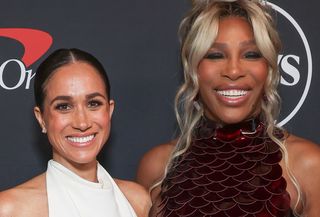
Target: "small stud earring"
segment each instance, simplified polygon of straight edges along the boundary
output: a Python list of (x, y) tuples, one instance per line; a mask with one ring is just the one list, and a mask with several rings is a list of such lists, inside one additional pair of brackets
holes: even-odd
[(43, 134), (47, 133), (46, 127), (45, 129), (43, 126), (42, 131), (42, 133), (45, 133)]

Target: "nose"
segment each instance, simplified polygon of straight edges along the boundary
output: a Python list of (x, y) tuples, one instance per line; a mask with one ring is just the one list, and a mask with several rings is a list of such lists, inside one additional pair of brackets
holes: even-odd
[(73, 123), (73, 128), (83, 132), (91, 128), (92, 124), (91, 123), (90, 116), (85, 108), (79, 108), (74, 112)]
[(226, 66), (222, 73), (222, 76), (234, 81), (239, 79), (245, 76), (245, 72), (241, 64), (241, 60), (238, 58), (230, 58), (228, 62), (227, 60)]

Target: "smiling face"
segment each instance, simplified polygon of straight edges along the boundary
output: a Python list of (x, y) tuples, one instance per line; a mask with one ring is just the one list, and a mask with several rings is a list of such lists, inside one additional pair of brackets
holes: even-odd
[(45, 93), (45, 97), (43, 105), (43, 111), (40, 111), (39, 107), (35, 107), (35, 115), (42, 128), (46, 128), (49, 141), (53, 148), (53, 159), (67, 167), (73, 164), (82, 164), (95, 163), (97, 155), (105, 143), (109, 136), (110, 130), (110, 123), (114, 105), (113, 101), (109, 101), (107, 95), (105, 85), (95, 68), (84, 62), (76, 62), (63, 66), (56, 70), (44, 88)]
[(226, 124), (238, 123), (248, 118), (255, 116), (260, 112), (260, 108), (264, 86), (268, 72), (268, 66), (267, 62), (262, 56), (256, 44), (250, 24), (244, 18), (238, 17), (230, 16), (221, 19), (219, 23), (219, 29), (216, 39), (204, 58), (200, 62), (198, 68), (199, 91), (201, 100), (204, 106), (205, 115), (211, 119)]

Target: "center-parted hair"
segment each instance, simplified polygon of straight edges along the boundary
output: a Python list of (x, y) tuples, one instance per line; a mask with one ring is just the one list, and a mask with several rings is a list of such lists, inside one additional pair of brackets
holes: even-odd
[(95, 68), (98, 74), (99, 74), (105, 85), (107, 98), (110, 99), (110, 84), (105, 70), (103, 66), (99, 61), (99, 60), (89, 53), (79, 49), (75, 48), (68, 49), (62, 48), (64, 49), (59, 49), (55, 51), (46, 58), (39, 66), (36, 72), (34, 83), (34, 93), (36, 106), (38, 106), (43, 112), (43, 106), (44, 100), (46, 96), (46, 86), (48, 82), (57, 70), (64, 66), (74, 63), (79, 62), (83, 62), (88, 64)]
[[(290, 169), (288, 163), (288, 153), (283, 141), (278, 140), (274, 135), (275, 125), (275, 121), (278, 117), (280, 105), (280, 98), (277, 92), (277, 87), (280, 79), (280, 75), (277, 64), (278, 55), (281, 48), (281, 42), (272, 15), (273, 10), (267, 5), (265, 1), (253, 0), (194, 0), (192, 8), (185, 18), (181, 22), (179, 31), (181, 43), (181, 59), (184, 75), (184, 80), (177, 93), (175, 100), (175, 110), (177, 119), (180, 129), (180, 135), (174, 150), (167, 166), (164, 176), (174, 165), (175, 159), (186, 151), (190, 146), (195, 127), (197, 126), (204, 110), (199, 99), (199, 85), (197, 72), (199, 63), (205, 56), (217, 37), (219, 26), (219, 21), (225, 17), (234, 16), (244, 18), (251, 25), (256, 45), (268, 64), (268, 73), (263, 92), (263, 97), (261, 97), (259, 104), (261, 108), (261, 118), (265, 122), (268, 136), (279, 145), (283, 154), (286, 168), (289, 172), (289, 178), (294, 184), (297, 190), (298, 198), (296, 202), (296, 207), (302, 202), (301, 191), (298, 183), (294, 176), (290, 173)], [(195, 102), (201, 106), (194, 106)], [(162, 180), (155, 185), (156, 186), (162, 182)]]

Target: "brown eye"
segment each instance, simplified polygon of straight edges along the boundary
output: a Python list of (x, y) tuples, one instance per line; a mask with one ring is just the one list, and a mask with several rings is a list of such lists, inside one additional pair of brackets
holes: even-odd
[(57, 104), (55, 107), (56, 110), (62, 111), (66, 111), (71, 109), (71, 106), (67, 103), (59, 103), (61, 104)]
[(91, 108), (96, 108), (102, 105), (103, 103), (97, 100), (92, 100), (88, 102), (88, 107)]

